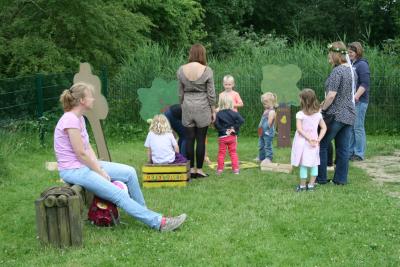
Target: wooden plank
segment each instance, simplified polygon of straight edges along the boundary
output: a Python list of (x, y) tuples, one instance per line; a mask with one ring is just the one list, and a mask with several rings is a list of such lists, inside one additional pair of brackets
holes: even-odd
[(182, 187), (187, 185), (189, 183), (186, 181), (177, 181), (173, 182), (143, 182), (143, 187), (146, 188), (151, 188), (168, 187)]
[(185, 181), (189, 180), (190, 176), (190, 173), (188, 172), (186, 173), (158, 173), (154, 174), (150, 173), (143, 173), (143, 181)]
[(267, 163), (269, 164), (264, 164), (260, 165), (261, 170), (264, 171), (280, 172), (287, 173), (291, 173), (293, 169), (291, 165), (290, 164), (274, 163)]
[(79, 196), (70, 196), (68, 200), (68, 206), (69, 220), (71, 239), (71, 245), (76, 246), (81, 246), (82, 244), (82, 222), (80, 210), (80, 203)]
[(47, 220), (47, 230), (49, 239), (49, 243), (57, 247), (61, 246), (60, 245), (60, 240), (58, 228), (57, 211), (57, 207), (49, 207), (51, 208), (46, 208)]
[(44, 199), (40, 198), (35, 201), (36, 217), (37, 234), (39, 239), (42, 244), (47, 244), (49, 243), (49, 239), (47, 231), (47, 224), (46, 209), (44, 205)]
[(45, 166), (46, 170), (51, 171), (57, 171), (58, 169), (58, 167), (57, 162), (45, 162)]
[(142, 167), (142, 172), (145, 173), (185, 173), (189, 171), (190, 167), (189, 168), (189, 163), (184, 163), (180, 164), (147, 164)]
[(68, 211), (68, 207), (66, 206), (62, 206), (64, 207), (58, 207), (57, 210), (58, 227), (60, 240), (60, 247), (67, 247), (71, 245), (71, 238)]

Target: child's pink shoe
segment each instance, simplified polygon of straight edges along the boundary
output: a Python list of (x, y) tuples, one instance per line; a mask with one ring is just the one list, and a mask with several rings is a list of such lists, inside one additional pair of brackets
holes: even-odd
[(217, 170), (216, 174), (218, 175), (218, 176), (222, 174), (223, 170)]
[(238, 175), (240, 174), (239, 168), (238, 170), (233, 170), (233, 174)]

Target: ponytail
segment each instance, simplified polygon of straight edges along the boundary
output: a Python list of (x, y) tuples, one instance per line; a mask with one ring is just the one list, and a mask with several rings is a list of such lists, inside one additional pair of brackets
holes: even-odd
[(86, 95), (86, 90), (91, 90), (93, 94), (94, 93), (94, 89), (92, 85), (80, 82), (72, 85), (71, 88), (64, 90), (61, 95), (59, 99), (62, 105), (65, 112), (67, 112), (73, 109), (74, 107), (79, 105), (81, 99), (83, 99)]

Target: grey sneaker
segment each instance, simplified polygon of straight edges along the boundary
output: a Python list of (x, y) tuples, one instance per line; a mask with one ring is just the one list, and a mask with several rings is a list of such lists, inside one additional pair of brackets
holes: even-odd
[(165, 224), (162, 226), (160, 226), (160, 230), (161, 232), (172, 231), (180, 227), (187, 217), (187, 216), (185, 213), (175, 217), (166, 217)]

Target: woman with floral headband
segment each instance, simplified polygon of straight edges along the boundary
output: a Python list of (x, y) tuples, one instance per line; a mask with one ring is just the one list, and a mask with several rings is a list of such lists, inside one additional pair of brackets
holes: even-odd
[(317, 180), (318, 184), (325, 184), (331, 180), (327, 180), (327, 168), (328, 146), (333, 139), (335, 140), (336, 154), (336, 167), (333, 179), (334, 184), (339, 185), (343, 185), (347, 184), (348, 169), (349, 163), (349, 143), (351, 130), (355, 120), (355, 102), (354, 98), (355, 88), (355, 82), (357, 79), (357, 75), (353, 69), (348, 55), (347, 48), (343, 42), (334, 42), (328, 46), (329, 51), (328, 60), (333, 67), (331, 72), (325, 83), (325, 99), (321, 107), (325, 122), (327, 126), (327, 130), (326, 134), (320, 143), (320, 162)]

